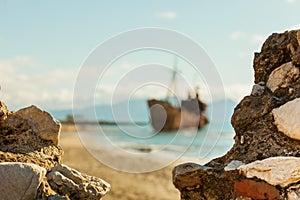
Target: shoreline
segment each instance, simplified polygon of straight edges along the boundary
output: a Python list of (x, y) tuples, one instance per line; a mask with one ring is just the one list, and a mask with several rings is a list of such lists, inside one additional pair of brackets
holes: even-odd
[[(75, 133), (68, 133), (62, 132), (61, 135), (60, 144), (64, 150), (63, 162), (68, 165), (87, 174), (99, 177), (110, 183), (112, 187), (111, 191), (102, 199), (107, 200), (117, 199), (128, 200), (138, 200), (142, 198), (144, 200), (150, 200), (157, 199), (161, 200), (180, 199), (180, 192), (173, 186), (172, 179), (172, 170), (174, 166), (178, 164), (177, 162), (156, 171), (144, 173), (132, 173), (122, 172), (111, 168), (105, 165), (96, 159), (86, 150), (77, 134)], [(134, 165), (134, 163), (127, 162), (122, 155), (114, 158), (117, 163)], [(105, 147), (100, 147), (105, 153)]]
[[(124, 163), (116, 161), (119, 159), (126, 161), (131, 160), (123, 154), (145, 154), (140, 156), (135, 157), (133, 162), (139, 165), (135, 168), (149, 168), (147, 165), (143, 166), (139, 163), (144, 161), (149, 162), (153, 165), (157, 163), (165, 162), (173, 163), (174, 166), (181, 163), (190, 162), (194, 162), (203, 165), (215, 158), (225, 155), (232, 145), (233, 137), (231, 133), (224, 133), (222, 138), (227, 140), (228, 149), (225, 148), (220, 150), (220, 146), (222, 149), (222, 144), (220, 145), (225, 140), (220, 140), (218, 136), (211, 134), (211, 138), (206, 139), (206, 136), (203, 137), (206, 142), (207, 146), (191, 146), (185, 150), (181, 149), (186, 147), (179, 145), (172, 145), (166, 146), (155, 143), (130, 143), (126, 139), (122, 142), (117, 134), (118, 141), (111, 140), (110, 136), (100, 135), (97, 134), (99, 130), (92, 128), (95, 126), (86, 126), (81, 125), (76, 127), (74, 124), (63, 124), (62, 126), (61, 137), (67, 137), (72, 138), (76, 137), (81, 145), (84, 143), (83, 148), (88, 147), (88, 153), (95, 157), (98, 157), (99, 160), (104, 160), (104, 163), (113, 163), (112, 165), (125, 170), (129, 167), (119, 167)], [(114, 134), (116, 131), (105, 130), (105, 134), (110, 133)], [(201, 148), (205, 150), (202, 150), (203, 156), (197, 155), (200, 151)], [(211, 145), (211, 142), (216, 139), (216, 143)], [(128, 164), (131, 170), (131, 164)], [(147, 159), (144, 158), (146, 153)], [(114, 158), (109, 157), (111, 154)], [(79, 133), (76, 129), (79, 128)], [(139, 160), (137, 162), (135, 158)]]

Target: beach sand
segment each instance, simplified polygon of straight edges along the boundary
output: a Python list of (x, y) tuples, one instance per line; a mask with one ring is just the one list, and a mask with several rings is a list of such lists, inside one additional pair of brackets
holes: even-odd
[[(175, 188), (172, 183), (172, 170), (175, 164), (166, 167), (157, 171), (146, 173), (127, 173), (118, 171), (106, 166), (97, 160), (83, 147), (79, 138), (76, 133), (62, 133), (61, 136), (60, 144), (64, 150), (63, 163), (68, 165), (84, 173), (101, 178), (110, 183), (112, 187), (110, 192), (102, 199), (107, 200), (173, 200), (180, 199), (180, 193)], [(116, 162), (122, 163), (124, 158), (118, 157)]]

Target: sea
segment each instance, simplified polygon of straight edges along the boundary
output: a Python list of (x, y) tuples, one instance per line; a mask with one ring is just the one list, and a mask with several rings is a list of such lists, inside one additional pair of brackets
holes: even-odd
[[(166, 132), (155, 132), (150, 124), (139, 125), (135, 124), (125, 125), (123, 124), (117, 125), (105, 125), (82, 127), (79, 130), (79, 135), (84, 145), (93, 156), (101, 162), (111, 167), (122, 171), (131, 172), (147, 172), (156, 170), (175, 162), (195, 162), (200, 164), (204, 164), (213, 159), (224, 155), (234, 144), (234, 132), (230, 124), (223, 124), (221, 127), (209, 125), (200, 130), (192, 129), (184, 129), (176, 131)], [(141, 171), (139, 168), (132, 170), (132, 164), (129, 169), (125, 165), (120, 165), (120, 163), (114, 163), (113, 160), (119, 160), (123, 162), (124, 158), (128, 158), (128, 163), (139, 162), (151, 162), (148, 160), (159, 159), (163, 161), (160, 165), (150, 164), (150, 166), (154, 166)]]

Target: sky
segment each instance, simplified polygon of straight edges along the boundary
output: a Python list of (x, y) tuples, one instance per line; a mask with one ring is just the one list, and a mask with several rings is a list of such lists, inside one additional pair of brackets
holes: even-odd
[[(212, 61), (221, 79), (227, 97), (237, 102), (244, 96), (250, 94), (254, 75), (252, 67), (254, 52), (259, 52), (264, 40), (274, 32), (283, 32), (287, 30), (300, 28), (300, 0), (254, 0), (250, 1), (238, 0), (219, 1), (215, 0), (204, 1), (200, 0), (182, 1), (176, 0), (154, 1), (118, 1), (114, 0), (104, 1), (74, 1), (0, 0), (0, 99), (6, 103), (11, 110), (34, 104), (49, 110), (64, 109), (72, 108), (73, 95), (78, 73), (89, 56), (99, 45), (113, 37), (128, 31), (148, 27), (153, 27), (175, 31), (186, 36), (201, 46)], [(165, 93), (163, 87), (153, 88), (147, 86), (131, 91), (126, 84), (120, 84), (132, 69), (140, 69), (141, 66), (155, 63), (164, 66), (172, 66), (174, 62), (172, 55), (166, 52), (146, 50), (127, 55), (112, 63), (98, 84), (95, 94), (98, 104), (105, 104), (110, 102), (115, 84), (123, 86), (118, 88), (119, 94), (115, 99), (120, 100), (128, 98), (124, 93), (136, 94), (136, 98), (151, 97), (162, 97)], [(178, 63), (181, 76), (185, 77), (192, 84), (205, 82), (205, 77), (195, 77), (182, 58)], [(165, 82), (160, 82), (166, 85), (169, 79), (167, 69), (162, 67), (161, 73)], [(217, 91), (207, 91), (203, 85), (202, 90), (204, 98), (209, 98), (209, 94)], [(141, 79), (149, 74), (140, 70), (135, 76)]]

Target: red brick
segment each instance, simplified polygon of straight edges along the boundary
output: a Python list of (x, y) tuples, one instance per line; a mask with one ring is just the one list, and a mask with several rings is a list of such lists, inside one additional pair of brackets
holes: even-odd
[(280, 195), (278, 190), (273, 186), (264, 182), (259, 182), (249, 179), (245, 179), (243, 180), (235, 183), (234, 187), (237, 194), (237, 195), (245, 197), (249, 197), (253, 199), (262, 200), (266, 200), (264, 199), (271, 200), (275, 200), (279, 199)]

